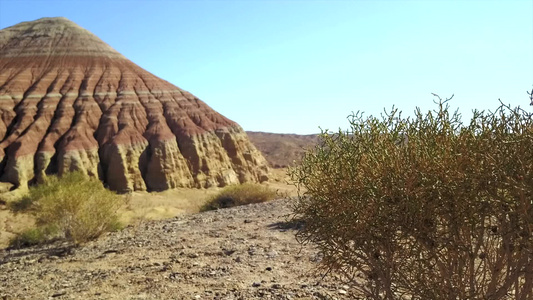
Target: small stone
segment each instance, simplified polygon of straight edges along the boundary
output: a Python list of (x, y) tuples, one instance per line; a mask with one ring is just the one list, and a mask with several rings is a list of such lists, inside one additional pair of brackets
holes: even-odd
[(257, 282), (254, 282), (252, 285), (252, 287), (257, 287), (261, 286), (261, 283)]
[(278, 252), (274, 250), (269, 252), (268, 251), (267, 256), (269, 258), (274, 258), (278, 256)]
[(338, 292), (339, 294), (343, 295), (347, 294), (347, 291), (342, 289), (339, 289)]
[(272, 267), (268, 267), (264, 270), (268, 271), (272, 271)]
[(55, 293), (50, 297), (54, 298), (62, 296), (66, 294), (66, 291), (61, 291), (56, 293)]
[(225, 255), (230, 256), (237, 251), (233, 249), (224, 249), (222, 250)]

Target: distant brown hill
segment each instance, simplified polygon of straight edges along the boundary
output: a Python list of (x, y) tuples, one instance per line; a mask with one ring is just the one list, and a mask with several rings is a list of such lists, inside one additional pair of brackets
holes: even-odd
[(286, 167), (301, 160), (306, 149), (314, 147), (319, 142), (318, 134), (305, 135), (291, 134), (282, 134), (247, 131), (247, 135), (256, 148), (262, 152), (264, 156), (272, 167), (277, 168)]

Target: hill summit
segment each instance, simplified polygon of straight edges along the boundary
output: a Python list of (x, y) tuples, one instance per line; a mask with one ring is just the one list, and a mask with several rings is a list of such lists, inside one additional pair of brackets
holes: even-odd
[(254, 147), (240, 126), (215, 111), (195, 96), (152, 74), (133, 63), (93, 34), (65, 18), (43, 18), (32, 22), (25, 22), (0, 30), (0, 181), (9, 182), (17, 186), (26, 186), (28, 182), (43, 180), (47, 175), (77, 170), (102, 179), (111, 189), (119, 191), (144, 190), (162, 190), (178, 187), (199, 187), (222, 186), (235, 183), (267, 180), (267, 164), (260, 152)]

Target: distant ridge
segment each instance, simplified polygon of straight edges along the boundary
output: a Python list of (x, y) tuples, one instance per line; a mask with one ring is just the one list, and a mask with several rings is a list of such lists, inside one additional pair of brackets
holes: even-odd
[(314, 147), (318, 143), (319, 139), (318, 134), (303, 135), (293, 134), (282, 134), (262, 132), (247, 131), (248, 136), (252, 142), (263, 154), (269, 163), (271, 167), (280, 168), (289, 166), (299, 162), (302, 158), (306, 150)]

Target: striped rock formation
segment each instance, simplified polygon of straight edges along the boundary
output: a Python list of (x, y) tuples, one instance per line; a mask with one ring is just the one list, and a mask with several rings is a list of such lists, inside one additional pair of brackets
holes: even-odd
[(16, 187), (27, 186), (28, 182), (39, 181), (49, 174), (61, 173), (77, 170), (102, 179), (111, 189), (119, 191), (143, 190), (156, 191), (179, 187), (207, 187), (254, 181), (260, 182), (268, 179), (266, 161), (251, 143), (239, 125), (218, 113), (193, 95), (157, 77), (136, 65), (91, 33), (65, 18), (44, 18), (30, 22), (23, 22), (0, 31), (0, 181), (13, 183)]

